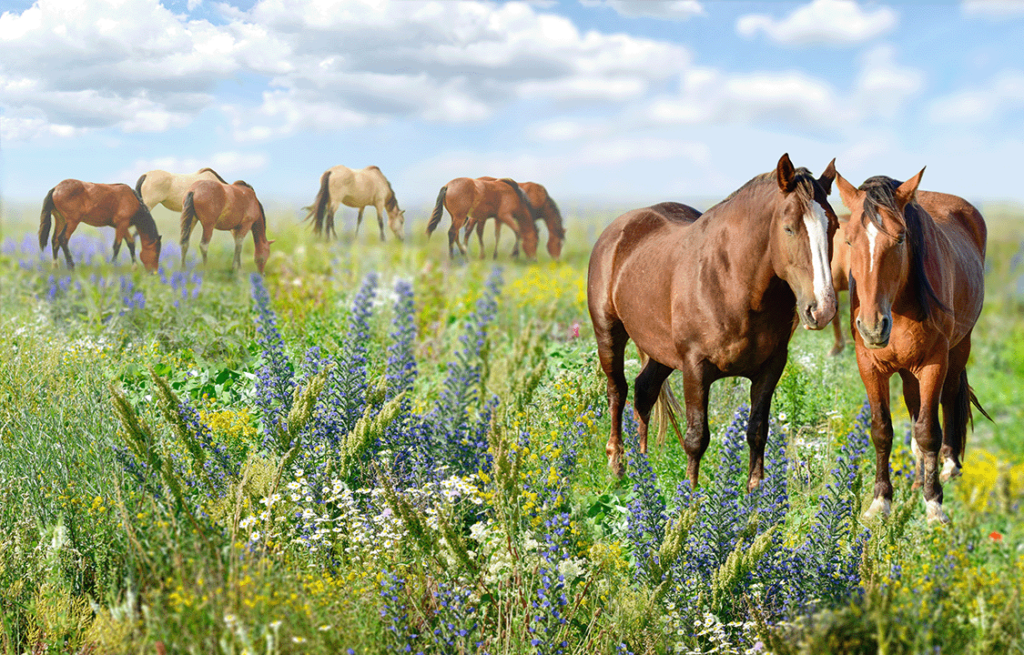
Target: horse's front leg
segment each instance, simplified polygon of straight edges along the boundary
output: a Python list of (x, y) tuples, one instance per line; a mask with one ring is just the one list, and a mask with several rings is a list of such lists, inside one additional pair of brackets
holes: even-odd
[(920, 412), (914, 425), (914, 438), (918, 446), (923, 464), (923, 486), (926, 509), (926, 517), (929, 523), (948, 522), (948, 518), (942, 508), (943, 492), (939, 477), (939, 453), (943, 438), (938, 414), (940, 398), (948, 367), (948, 350), (944, 345), (940, 345), (935, 356), (917, 371), (913, 371), (919, 381), (921, 402)]
[(967, 381), (966, 367), (971, 347), (971, 332), (968, 333), (961, 342), (949, 352), (949, 362), (944, 385), (942, 390), (941, 403), (943, 414), (943, 438), (940, 453), (943, 463), (940, 481), (946, 481), (960, 475), (962, 466), (961, 458), (966, 440), (967, 423), (970, 417), (971, 391)]
[(233, 263), (233, 270), (236, 271), (241, 268), (241, 256), (244, 239), (246, 235), (246, 231), (242, 230), (234, 230), (233, 233), (235, 245)]
[[(495, 219), (495, 233), (494, 231), (495, 240), (493, 254), (492, 259), (497, 260), (498, 254), (498, 248), (500, 237), (500, 233), (501, 223), (499, 219)], [(481, 239), (480, 245), (481, 247), (481, 259), (485, 259), (485, 254), (484, 252), (482, 238)]]
[(780, 348), (765, 364), (757, 377), (752, 380), (750, 392), (751, 407), (747, 430), (747, 439), (749, 452), (748, 493), (759, 487), (764, 477), (764, 454), (767, 442), (771, 402), (774, 391), (783, 372), (787, 359), (787, 348)]
[(889, 380), (891, 374), (877, 370), (871, 363), (858, 357), (858, 363), (871, 410), (871, 437), (876, 453), (876, 473), (872, 504), (864, 513), (864, 518), (870, 519), (880, 514), (884, 517), (890, 513), (893, 494), (890, 470), (890, 457), (892, 448), (893, 432), (890, 409)]
[(687, 428), (683, 443), (688, 458), (687, 475), (693, 489), (698, 485), (700, 462), (710, 443), (710, 433), (707, 416), (709, 391), (713, 378), (702, 364), (691, 364), (683, 371), (684, 385), (684, 397), (686, 408)]
[(386, 242), (386, 237), (384, 229), (384, 208), (383, 204), (378, 204), (374, 206), (376, 207), (377, 219), (379, 230), (379, 235), (382, 242)]

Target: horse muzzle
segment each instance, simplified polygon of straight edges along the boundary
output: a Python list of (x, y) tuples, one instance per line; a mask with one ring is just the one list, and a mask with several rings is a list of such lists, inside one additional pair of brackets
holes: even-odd
[(810, 330), (820, 330), (829, 324), (836, 313), (837, 307), (834, 297), (819, 304), (816, 300), (812, 300), (806, 303), (800, 303), (800, 317), (805, 329)]
[(858, 316), (855, 322), (856, 327), (862, 338), (864, 345), (870, 349), (880, 349), (888, 346), (891, 334), (892, 326), (892, 318), (887, 314), (881, 316), (873, 325), (869, 326)]

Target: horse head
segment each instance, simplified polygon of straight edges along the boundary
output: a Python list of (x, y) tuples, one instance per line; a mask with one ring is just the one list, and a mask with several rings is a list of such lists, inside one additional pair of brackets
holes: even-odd
[(796, 169), (786, 153), (778, 162), (775, 176), (778, 184), (771, 230), (769, 249), (776, 274), (787, 282), (796, 297), (797, 314), (806, 329), (821, 329), (829, 323), (835, 314), (837, 303), (832, 281), (830, 261), (833, 235), (837, 225), (837, 219), (826, 197), (835, 176), (834, 160), (817, 180), (805, 169)]
[(404, 218), (405, 211), (398, 209), (396, 204), (394, 209), (387, 211), (389, 226), (391, 230), (399, 241), (404, 241), (405, 236), (404, 232), (405, 216)]
[(911, 208), (924, 171), (923, 168), (916, 176), (902, 183), (884, 176), (869, 177), (858, 189), (837, 174), (836, 180), (843, 201), (851, 213), (844, 225), (847, 243), (850, 247), (850, 265), (851, 292), (855, 283), (859, 307), (854, 323), (866, 347), (873, 349), (883, 348), (888, 345), (893, 324), (892, 305), (910, 274), (912, 259), (908, 237), (914, 238), (909, 232), (905, 213)]
[(141, 247), (139, 258), (147, 271), (151, 273), (156, 272), (159, 264), (159, 260), (162, 244), (162, 237), (158, 236), (152, 241), (140, 237)]
[(261, 276), (264, 272), (265, 265), (270, 255), (270, 246), (275, 241), (263, 239), (265, 240), (255, 241), (255, 263)]

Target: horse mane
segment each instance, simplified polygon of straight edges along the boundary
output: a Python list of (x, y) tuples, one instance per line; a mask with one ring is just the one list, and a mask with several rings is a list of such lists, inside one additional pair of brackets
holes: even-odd
[[(756, 191), (766, 184), (777, 185), (777, 173), (773, 170), (756, 176), (736, 190), (704, 212), (705, 215), (742, 194)], [(815, 199), (814, 186), (816, 179), (811, 171), (805, 167), (795, 168), (794, 186), (794, 192), (799, 194), (799, 197), (809, 201)]]
[(389, 215), (394, 211), (398, 211), (398, 203), (394, 192), (389, 181), (382, 174), (388, 190), (388, 194), (385, 200), (385, 208)]
[(138, 209), (131, 219), (130, 224), (135, 226), (140, 235), (151, 241), (159, 240), (159, 235), (157, 226), (148, 207), (142, 200), (140, 196), (132, 189), (138, 201)]
[(916, 293), (917, 301), (922, 313), (921, 320), (929, 319), (934, 308), (949, 314), (950, 309), (941, 301), (931, 284), (924, 267), (925, 246), (924, 241), (924, 215), (928, 215), (914, 200), (907, 204), (901, 213), (896, 204), (895, 191), (903, 183), (887, 176), (874, 176), (864, 181), (858, 190), (865, 192), (861, 220), (862, 225), (869, 220), (874, 223), (879, 230), (889, 236), (894, 236), (891, 232), (885, 229), (879, 210), (886, 209), (897, 221), (902, 221), (909, 248), (911, 275), (917, 277)]
[(237, 180), (231, 185), (235, 185), (245, 187), (251, 189), (253, 189), (252, 185), (249, 184), (243, 180)]
[(505, 183), (514, 189), (520, 200), (526, 207), (529, 213), (530, 225), (534, 225), (539, 218), (538, 208), (535, 208), (530, 202), (522, 188), (516, 182), (510, 178), (502, 178), (498, 181)]
[[(557, 237), (564, 240), (565, 233), (562, 216), (556, 202), (545, 190), (545, 197), (546, 195), (545, 207), (550, 212), (545, 214), (545, 219), (549, 232), (553, 234)], [(547, 216), (554, 214), (553, 218), (549, 221)]]
[(205, 167), (196, 172), (199, 174), (206, 172), (212, 173), (222, 184), (227, 184), (226, 180), (219, 175), (216, 171), (209, 167)]

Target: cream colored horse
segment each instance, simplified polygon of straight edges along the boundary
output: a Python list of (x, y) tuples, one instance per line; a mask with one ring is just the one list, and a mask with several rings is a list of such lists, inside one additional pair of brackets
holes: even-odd
[(144, 173), (138, 180), (135, 187), (136, 192), (151, 211), (158, 204), (162, 204), (171, 211), (179, 212), (183, 210), (183, 198), (185, 194), (194, 183), (201, 180), (212, 180), (227, 184), (225, 180), (211, 168), (203, 168), (193, 174), (174, 174), (161, 170), (152, 170)]
[(356, 234), (361, 223), (365, 206), (372, 205), (376, 209), (381, 241), (386, 241), (383, 223), (385, 211), (387, 212), (389, 228), (399, 240), (404, 240), (404, 210), (400, 209), (390, 184), (377, 166), (371, 166), (355, 171), (339, 164), (327, 170), (321, 177), (320, 188), (313, 204), (302, 209), (308, 212), (304, 220), (313, 219), (315, 234), (328, 237), (337, 236), (334, 227), (334, 215), (340, 204), (358, 209)]

